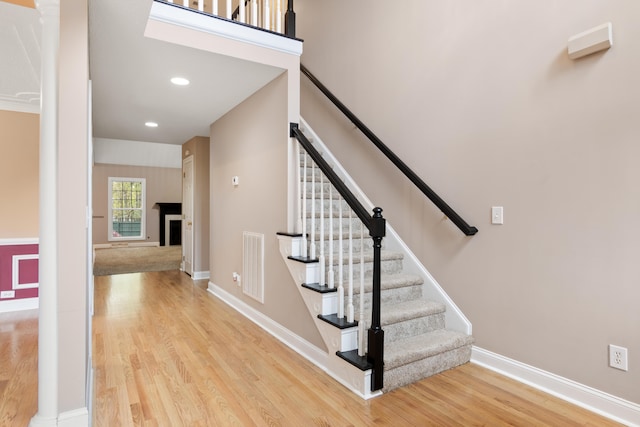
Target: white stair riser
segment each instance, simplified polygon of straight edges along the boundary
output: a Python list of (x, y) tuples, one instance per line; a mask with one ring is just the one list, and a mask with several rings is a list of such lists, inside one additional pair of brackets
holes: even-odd
[(356, 327), (344, 329), (340, 329), (320, 319), (316, 318), (316, 324), (328, 347), (329, 354), (334, 354), (338, 351), (343, 351), (343, 352), (357, 349), (358, 344), (357, 339), (357, 329)]
[(304, 283), (314, 283), (318, 282), (319, 278), (319, 267), (317, 263), (303, 263), (288, 259), (287, 258), (286, 262), (289, 269), (297, 284), (300, 285)]

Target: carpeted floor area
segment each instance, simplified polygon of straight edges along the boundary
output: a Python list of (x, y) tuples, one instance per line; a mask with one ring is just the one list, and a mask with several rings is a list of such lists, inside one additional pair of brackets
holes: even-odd
[(133, 247), (98, 249), (95, 250), (94, 269), (94, 275), (99, 276), (139, 272), (175, 270), (180, 268), (181, 259), (182, 255), (181, 246)]

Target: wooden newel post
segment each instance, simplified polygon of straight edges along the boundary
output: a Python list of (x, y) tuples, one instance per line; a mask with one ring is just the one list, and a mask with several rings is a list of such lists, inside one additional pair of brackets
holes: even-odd
[(381, 326), (381, 245), (386, 229), (386, 221), (382, 216), (382, 208), (376, 207), (372, 218), (370, 230), (370, 235), (373, 239), (373, 251), (374, 255), (373, 266), (373, 272), (372, 313), (372, 321), (370, 329), (368, 331), (368, 350), (367, 359), (373, 366), (373, 373), (371, 383), (372, 392), (383, 388), (384, 352), (384, 332)]
[(296, 19), (294, 9), (293, 0), (288, 0), (287, 10), (285, 14), (285, 35), (289, 37), (295, 37), (296, 33)]

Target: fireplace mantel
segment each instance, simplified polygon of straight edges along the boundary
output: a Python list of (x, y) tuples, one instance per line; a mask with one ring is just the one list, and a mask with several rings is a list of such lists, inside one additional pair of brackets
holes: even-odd
[(164, 247), (165, 237), (165, 219), (166, 215), (181, 215), (181, 203), (176, 203), (158, 202), (154, 204), (154, 208), (157, 206), (160, 212), (159, 225), (159, 235), (160, 245)]

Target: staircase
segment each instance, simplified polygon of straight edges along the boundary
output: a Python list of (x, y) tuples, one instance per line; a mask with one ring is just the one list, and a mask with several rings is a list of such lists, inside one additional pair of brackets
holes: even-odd
[[(337, 200), (335, 190), (309, 160), (305, 161), (303, 151), (301, 158), (301, 191), (306, 208), (306, 239), (302, 236), (281, 236), (281, 251), (298, 286), (300, 292), (329, 350), (328, 371), (338, 380), (366, 398), (377, 395), (371, 392), (371, 367), (363, 356), (366, 352), (366, 340), (362, 339), (371, 323), (372, 276), (372, 240), (355, 215), (350, 216), (348, 205), (342, 200)], [(452, 305), (446, 296), (440, 301), (426, 297), (441, 295), (441, 290), (430, 289), (432, 277), (426, 285), (424, 275), (416, 274), (416, 268), (405, 269), (405, 257), (411, 255), (400, 245), (388, 243), (394, 240), (385, 237), (381, 254), (381, 324), (384, 331), (384, 392), (400, 387), (468, 362), (471, 355), (472, 337), (463, 331), (447, 329), (447, 305)], [(301, 129), (334, 168), (339, 167), (321, 142), (307, 125), (301, 125)], [(353, 300), (354, 322), (349, 323), (346, 316), (350, 311), (348, 285), (353, 282)], [(338, 291), (341, 264), (344, 278), (344, 302)], [(325, 197), (330, 191), (333, 197), (330, 201)], [(360, 286), (364, 288), (363, 296), (359, 296)], [(365, 307), (361, 310), (360, 304), (362, 298)], [(323, 273), (322, 260), (326, 260)], [(322, 225), (319, 216), (325, 217)], [(344, 220), (340, 220), (341, 209)], [(341, 319), (339, 313), (346, 313)], [(325, 198), (317, 198), (322, 193)], [(315, 250), (308, 248), (315, 245)]]

